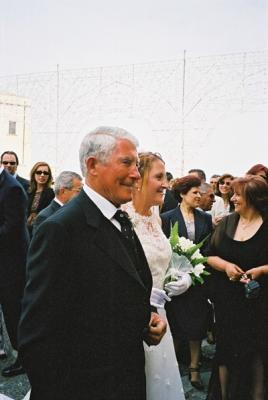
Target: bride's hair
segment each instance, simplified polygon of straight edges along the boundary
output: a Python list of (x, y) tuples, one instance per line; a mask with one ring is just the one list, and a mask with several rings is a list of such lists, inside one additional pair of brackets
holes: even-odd
[(142, 182), (142, 186), (146, 185), (148, 176), (151, 169), (154, 161), (159, 160), (163, 162), (163, 164), (165, 164), (164, 160), (163, 160), (161, 155), (159, 153), (147, 152), (143, 152), (139, 153), (139, 167), (138, 169), (141, 176)]

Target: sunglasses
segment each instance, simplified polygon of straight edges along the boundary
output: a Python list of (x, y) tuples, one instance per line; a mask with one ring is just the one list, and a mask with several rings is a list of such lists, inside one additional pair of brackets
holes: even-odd
[(219, 185), (223, 185), (230, 186), (231, 184), (231, 182), (229, 182), (219, 181)]
[(16, 161), (2, 161), (3, 166), (4, 165), (8, 165), (8, 164), (12, 166), (13, 166), (17, 164)]
[(35, 174), (38, 175), (42, 175), (42, 174), (46, 176), (50, 175), (49, 174), (49, 172), (45, 171), (36, 171)]

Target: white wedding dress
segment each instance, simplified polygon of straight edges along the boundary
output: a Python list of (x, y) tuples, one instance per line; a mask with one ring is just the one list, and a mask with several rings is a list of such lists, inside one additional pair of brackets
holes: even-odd
[[(146, 386), (147, 396), (147, 400), (185, 400), (183, 388), (169, 325), (167, 323), (167, 331), (159, 345), (155, 346), (147, 346), (144, 342), (145, 356)], [(163, 289), (163, 284), (164, 278), (171, 256), (171, 248), (169, 242), (163, 233), (160, 224), (160, 220), (158, 215), (154, 213), (150, 216), (143, 216), (135, 212), (132, 203), (128, 203), (122, 207), (129, 215), (133, 224), (136, 233), (142, 245), (152, 274), (154, 288)], [(158, 309), (158, 313), (166, 320), (165, 309)]]

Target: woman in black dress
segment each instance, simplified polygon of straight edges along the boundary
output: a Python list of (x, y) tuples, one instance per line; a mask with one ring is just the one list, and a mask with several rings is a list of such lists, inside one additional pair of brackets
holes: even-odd
[(33, 167), (30, 174), (30, 186), (28, 190), (28, 207), (27, 224), (29, 231), (31, 237), (32, 227), (33, 222), (37, 215), (40, 211), (48, 206), (53, 199), (55, 195), (53, 189), (51, 188), (52, 180), (52, 175), (50, 167), (46, 162), (37, 162)]
[[(173, 297), (171, 302), (166, 305), (167, 315), (175, 345), (178, 349), (178, 342), (185, 341), (189, 343), (190, 353), (189, 377), (192, 385), (199, 390), (203, 390), (204, 386), (200, 378), (199, 370), (199, 366), (201, 354), (201, 340), (206, 337), (210, 309), (207, 301), (205, 289), (203, 285), (196, 285), (190, 287), (186, 292), (178, 296)], [(212, 219), (210, 215), (200, 209), (197, 209), (201, 198), (200, 191), (201, 182), (199, 178), (193, 175), (188, 175), (174, 181), (173, 190), (179, 202), (179, 206), (172, 210), (161, 214), (163, 232), (169, 238), (171, 226), (178, 222), (179, 232), (179, 236), (185, 237), (197, 244), (212, 232)]]
[[(224, 218), (213, 234), (208, 264), (214, 269), (213, 276), (214, 299), (216, 322), (216, 334), (217, 340), (214, 370), (211, 377), (208, 395), (208, 400), (268, 400), (268, 251), (268, 184), (259, 176), (247, 176), (233, 181), (232, 185), (234, 192), (232, 199), (236, 211)], [(250, 278), (258, 281), (261, 289), (257, 298), (246, 298), (245, 293), (245, 285), (248, 280), (242, 277), (245, 272)]]

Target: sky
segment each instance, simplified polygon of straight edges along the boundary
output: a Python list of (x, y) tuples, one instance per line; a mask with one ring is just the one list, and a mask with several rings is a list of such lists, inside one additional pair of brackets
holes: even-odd
[[(144, 62), (172, 60), (181, 58), (185, 49), (189, 56), (218, 55), (240, 52), (263, 51), (268, 50), (268, 0), (103, 0), (94, 1), (88, 0), (12, 0), (6, 1), (0, 0), (0, 77), (17, 74), (55, 70), (58, 63), (62, 69), (109, 65), (120, 65)], [(268, 164), (267, 150), (268, 146), (268, 113), (253, 113), (246, 115), (229, 115), (216, 126), (214, 132), (207, 138), (206, 147), (195, 161), (199, 165), (189, 165), (189, 167), (202, 167), (209, 173), (231, 171), (235, 174), (241, 174), (253, 164), (259, 162)], [(174, 169), (174, 165), (169, 165), (167, 159), (167, 168)], [(234, 125), (236, 134), (234, 138)]]

